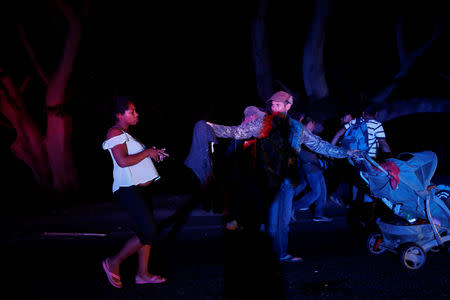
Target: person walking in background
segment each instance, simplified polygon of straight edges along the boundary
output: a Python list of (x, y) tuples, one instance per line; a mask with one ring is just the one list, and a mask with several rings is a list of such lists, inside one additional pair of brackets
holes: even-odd
[[(355, 147), (362, 151), (366, 151), (369, 156), (373, 158), (380, 158), (380, 152), (382, 152), (384, 157), (391, 157), (392, 155), (390, 147), (386, 140), (385, 132), (381, 122), (376, 120), (377, 112), (377, 106), (368, 106), (363, 111), (361, 117), (353, 119), (343, 125), (343, 127), (336, 133), (331, 142), (334, 146), (340, 141), (342, 147), (347, 149), (351, 147), (355, 150)], [(362, 191), (366, 188), (366, 186), (358, 175), (352, 177), (358, 182), (354, 182), (353, 195), (352, 200), (354, 201), (358, 198), (364, 198), (364, 201), (372, 202), (366, 194)], [(356, 132), (355, 135), (349, 134), (349, 132)]]
[[(341, 160), (331, 161), (327, 179), (327, 186), (330, 193), (329, 200), (338, 206), (348, 206), (352, 199), (353, 191), (353, 185), (356, 179), (351, 179), (355, 176), (354, 169), (347, 161)], [(340, 129), (342, 127), (353, 119), (353, 113), (349, 112), (345, 112), (340, 119)], [(339, 146), (341, 146), (340, 141), (335, 143)]]
[[(362, 117), (353, 119), (346, 123), (344, 121), (343, 127), (336, 133), (331, 142), (334, 146), (340, 140), (351, 127), (363, 122), (367, 125), (367, 141), (368, 147), (367, 152), (369, 156), (374, 158), (379, 154), (379, 150), (389, 157), (391, 155), (391, 151), (390, 147), (387, 142), (385, 132), (381, 122), (376, 119), (377, 113), (377, 108), (374, 106), (367, 106), (362, 113)], [(343, 143), (341, 147), (346, 147)]]
[(341, 123), (342, 125), (346, 124), (352, 120), (353, 120), (353, 117), (351, 113), (345, 113), (343, 117), (341, 119)]
[(293, 103), (293, 98), (288, 92), (280, 91), (272, 95), (267, 101), (270, 107), (270, 112), (261, 117), (247, 123), (236, 126), (224, 126), (207, 122), (213, 129), (217, 137), (221, 138), (246, 139), (256, 139), (257, 145), (256, 152), (257, 167), (261, 173), (260, 187), (264, 190), (267, 197), (267, 220), (265, 226), (265, 230), (272, 239), (274, 252), (278, 255), (280, 261), (293, 262), (298, 262), (303, 260), (286, 252), (288, 248), (289, 225), (291, 217), (294, 189), (298, 176), (298, 155), (303, 144), (313, 151), (332, 157), (343, 158), (353, 154), (354, 150), (347, 150), (334, 146), (307, 130), (303, 130), (303, 126), (297, 121), (288, 116), (288, 112)]
[[(230, 172), (229, 176), (231, 177), (229, 186), (226, 189), (229, 196), (229, 201), (228, 210), (226, 216), (226, 223), (225, 228), (229, 230), (244, 229), (251, 229), (259, 228), (262, 222), (263, 214), (262, 200), (263, 198), (261, 190), (257, 186), (257, 182), (254, 169), (255, 165), (255, 153), (256, 139), (251, 140), (232, 140), (229, 145), (227, 153), (229, 158)], [(260, 109), (254, 106), (247, 106), (244, 111), (244, 118), (241, 125), (243, 125), (258, 118), (263, 117), (265, 113)]]
[(164, 149), (147, 148), (129, 134), (129, 128), (138, 123), (138, 114), (132, 97), (124, 96), (119, 96), (114, 98), (114, 106), (113, 115), (116, 123), (107, 131), (106, 139), (103, 143), (103, 149), (109, 151), (113, 162), (113, 184), (112, 189), (115, 200), (127, 209), (128, 213), (135, 222), (137, 227), (136, 235), (130, 238), (118, 253), (102, 261), (102, 266), (110, 283), (117, 288), (121, 288), (120, 267), (122, 262), (132, 254), (137, 253), (138, 257), (138, 267), (135, 279), (135, 284), (161, 283), (167, 281), (163, 277), (149, 273), (148, 267), (152, 242), (155, 238), (156, 226), (153, 215), (142, 193), (144, 188), (159, 178), (158, 173), (154, 166), (153, 161), (159, 162), (168, 156)]
[[(313, 216), (313, 221), (318, 222), (330, 222), (332, 219), (324, 215), (324, 211), (327, 199), (327, 186), (323, 172), (324, 168), (318, 156), (318, 154), (307, 149), (303, 149), (299, 154), (301, 162), (300, 163), (300, 171), (306, 180), (297, 186), (295, 190), (295, 196), (298, 196), (306, 187), (308, 184), (310, 190), (299, 199), (293, 203), (294, 215), (296, 211), (308, 209), (310, 205), (314, 203), (315, 205)], [(302, 121), (305, 130), (313, 132), (315, 127), (316, 122), (310, 116), (306, 116)]]

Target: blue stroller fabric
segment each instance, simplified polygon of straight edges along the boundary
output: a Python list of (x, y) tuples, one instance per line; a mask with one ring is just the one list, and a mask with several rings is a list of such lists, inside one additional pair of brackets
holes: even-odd
[(441, 222), (442, 226), (450, 227), (450, 213), (444, 202), (433, 194), (435, 193), (428, 188), (437, 166), (437, 157), (435, 153), (430, 151), (425, 151), (414, 153), (404, 153), (398, 158), (386, 159), (396, 164), (400, 170), (398, 176), (400, 181), (394, 190), (390, 183), (390, 177), (381, 171), (372, 171), (364, 173), (368, 180), (371, 193), (378, 198), (385, 198), (391, 203), (393, 212), (401, 216), (408, 216), (416, 218), (427, 219), (425, 203), (428, 196), (430, 199), (430, 209), (432, 217), (436, 218)]

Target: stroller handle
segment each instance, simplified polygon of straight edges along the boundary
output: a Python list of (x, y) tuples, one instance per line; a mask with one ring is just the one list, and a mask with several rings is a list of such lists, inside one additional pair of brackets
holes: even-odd
[(361, 172), (369, 172), (369, 171), (372, 166), (378, 169), (387, 176), (389, 176), (389, 173), (382, 167), (371, 157), (369, 156), (367, 152), (363, 151), (357, 151), (357, 152), (348, 158), (349, 162), (354, 166), (365, 170)]

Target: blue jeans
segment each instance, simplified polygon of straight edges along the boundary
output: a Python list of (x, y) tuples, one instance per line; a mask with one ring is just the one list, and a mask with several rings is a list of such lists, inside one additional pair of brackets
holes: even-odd
[(274, 252), (278, 254), (280, 258), (287, 255), (288, 240), (289, 232), (289, 226), (292, 210), (292, 202), (294, 195), (294, 188), (289, 179), (285, 179), (281, 185), (281, 186), (269, 208), (268, 217), (268, 222), (266, 226), (266, 231), (272, 239)]
[[(305, 173), (306, 181), (312, 189), (297, 201), (294, 202), (294, 209), (298, 209), (300, 208), (307, 207), (313, 203), (315, 203), (314, 217), (319, 217), (324, 215), (324, 209), (326, 205), (327, 195), (327, 189), (325, 179), (322, 172)], [(296, 187), (295, 192), (295, 196), (302, 192), (305, 187), (306, 182), (305, 184), (300, 184)]]

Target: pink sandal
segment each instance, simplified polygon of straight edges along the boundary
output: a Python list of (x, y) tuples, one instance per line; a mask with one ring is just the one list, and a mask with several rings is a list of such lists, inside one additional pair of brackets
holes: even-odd
[(117, 288), (122, 288), (122, 284), (120, 276), (113, 273), (109, 270), (109, 265), (108, 267), (107, 259), (106, 259), (102, 261), (102, 265), (104, 270), (111, 285)]
[(137, 276), (136, 275), (135, 282), (137, 284), (143, 284), (158, 283), (162, 283), (166, 281), (167, 279), (163, 277), (156, 275), (152, 275), (150, 279), (141, 279)]

